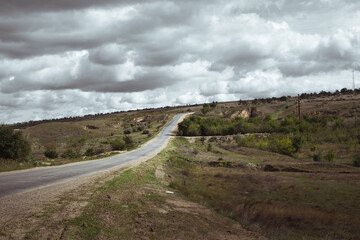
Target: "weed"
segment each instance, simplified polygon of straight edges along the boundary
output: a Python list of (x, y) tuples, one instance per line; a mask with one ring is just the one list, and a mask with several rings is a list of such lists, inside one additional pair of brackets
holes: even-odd
[(316, 151), (315, 153), (314, 151), (313, 157), (313, 161), (318, 162), (322, 161), (322, 152), (320, 151)]
[(336, 157), (333, 151), (331, 150), (329, 151), (328, 151), (326, 155), (324, 157), (325, 160), (329, 162), (332, 162), (335, 158)]
[(359, 155), (357, 157), (356, 155), (353, 159), (352, 164), (354, 167), (360, 167), (360, 155)]
[(49, 150), (51, 149), (47, 150), (44, 152), (44, 156), (48, 157), (46, 158), (54, 159), (58, 158), (58, 153), (54, 150)]

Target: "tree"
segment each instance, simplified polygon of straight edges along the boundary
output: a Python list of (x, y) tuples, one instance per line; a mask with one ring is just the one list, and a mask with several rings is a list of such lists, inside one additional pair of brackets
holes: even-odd
[(0, 127), (0, 158), (11, 159), (19, 161), (19, 162), (28, 160), (31, 151), (30, 147), (30, 143), (25, 139), (20, 131), (14, 131), (11, 127), (3, 125), (1, 126)]

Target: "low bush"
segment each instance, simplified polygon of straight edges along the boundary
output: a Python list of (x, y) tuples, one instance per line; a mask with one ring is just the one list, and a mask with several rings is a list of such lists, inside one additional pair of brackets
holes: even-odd
[(85, 153), (86, 156), (94, 156), (95, 154), (94, 148), (88, 148)]
[(120, 137), (116, 138), (113, 142), (112, 140), (111, 145), (112, 150), (116, 151), (117, 150), (125, 150), (126, 148), (126, 144), (124, 140), (121, 138)]
[(293, 143), (290, 138), (286, 137), (282, 138), (275, 138), (270, 141), (270, 149), (275, 152), (291, 156), (296, 150), (293, 145)]
[(131, 128), (127, 128), (125, 129), (124, 130), (124, 134), (129, 134), (133, 132), (133, 129)]
[(63, 158), (70, 158), (72, 159), (81, 157), (81, 155), (72, 149), (70, 149), (72, 148), (68, 149), (60, 156)]
[(134, 147), (134, 142), (131, 136), (124, 136), (123, 139), (125, 143), (127, 148), (130, 149)]
[(322, 152), (320, 151), (315, 151), (313, 155), (313, 161), (318, 162), (322, 161)]
[(336, 157), (333, 151), (331, 150), (329, 151), (328, 151), (326, 155), (324, 157), (325, 160), (329, 162), (332, 162), (335, 158)]
[(54, 159), (58, 158), (58, 154), (55, 150), (51, 150), (49, 149), (44, 152), (44, 156), (48, 157), (46, 158)]
[(357, 157), (356, 155), (353, 159), (352, 164), (354, 167), (360, 167), (360, 155), (359, 155)]

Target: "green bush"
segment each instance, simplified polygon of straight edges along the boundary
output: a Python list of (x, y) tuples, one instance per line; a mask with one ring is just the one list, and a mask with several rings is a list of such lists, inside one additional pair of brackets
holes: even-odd
[(127, 148), (130, 149), (134, 147), (134, 142), (131, 136), (124, 136), (123, 139), (125, 143)]
[(333, 151), (331, 150), (329, 151), (328, 151), (326, 155), (324, 157), (325, 160), (329, 162), (333, 161), (335, 158), (336, 157)]
[(143, 125), (138, 126), (136, 127), (136, 131), (139, 132), (143, 131), (145, 128), (145, 126)]
[(11, 128), (7, 126), (2, 125), (1, 127), (0, 125), (0, 158), (8, 159), (12, 159), (17, 161), (19, 162), (28, 160), (31, 152), (30, 143), (23, 137), (21, 132), (18, 131), (16, 132)]
[(360, 167), (360, 155), (359, 155), (357, 157), (356, 155), (353, 159), (352, 164), (354, 167)]
[(293, 143), (289, 137), (286, 137), (282, 138), (275, 138), (270, 141), (270, 149), (275, 152), (291, 156), (296, 150), (293, 146)]
[(143, 130), (142, 134), (149, 134), (150, 133), (149, 130), (145, 129), (147, 130)]
[(131, 128), (127, 128), (125, 129), (124, 130), (124, 134), (129, 134), (133, 132), (133, 129)]
[(126, 144), (124, 140), (121, 138), (120, 137), (116, 138), (113, 142), (112, 140), (111, 145), (112, 150), (125, 150), (126, 148)]
[(297, 152), (298, 152), (302, 146), (303, 146), (306, 141), (304, 137), (302, 135), (298, 134), (296, 134), (292, 139), (292, 145), (294, 148), (296, 153)]
[(58, 154), (55, 150), (51, 150), (49, 149), (45, 151), (44, 154), (47, 158), (54, 159), (58, 158)]
[(85, 153), (86, 156), (94, 156), (95, 154), (94, 148), (88, 148)]
[(79, 153), (78, 153), (72, 149), (70, 149), (72, 148), (68, 149), (60, 156), (63, 158), (70, 158), (72, 159), (81, 157)]
[(101, 147), (97, 148), (95, 150), (95, 155), (97, 155), (105, 152), (105, 150)]
[(318, 162), (322, 161), (322, 152), (320, 151), (315, 151), (313, 155), (313, 161)]
[(204, 104), (202, 109), (201, 110), (202, 113), (205, 114), (209, 112), (213, 109), (210, 105), (206, 104)]

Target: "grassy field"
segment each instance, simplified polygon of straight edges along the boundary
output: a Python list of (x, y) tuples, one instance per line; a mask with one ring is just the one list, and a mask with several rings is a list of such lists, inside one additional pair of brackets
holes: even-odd
[[(220, 137), (216, 140), (210, 138), (205, 140), (200, 137), (190, 138), (177, 137), (170, 142), (168, 147), (154, 158), (134, 168), (121, 171), (109, 179), (99, 179), (96, 184), (65, 194), (40, 212), (32, 213), (22, 227), (16, 227), (22, 230), (24, 239), (45, 239), (50, 238), (73, 239), (200, 239), (237, 239), (245, 236), (251, 239), (262, 239), (261, 235), (274, 239), (357, 239), (360, 234), (358, 227), (360, 223), (360, 169), (344, 164), (323, 162), (317, 163), (296, 159), (292, 157), (251, 148), (238, 147), (232, 137)], [(8, 229), (0, 229), (0, 233), (5, 237), (15, 236), (16, 232)], [(170, 190), (175, 193), (165, 193)]]
[(181, 138), (174, 141), (176, 148), (171, 152), (167, 166), (167, 170), (174, 178), (170, 185), (174, 189), (179, 191), (188, 198), (212, 208), (225, 215), (237, 220), (249, 229), (260, 232), (271, 239), (355, 239), (360, 236), (360, 176), (360, 169), (348, 165), (329, 163), (316, 163), (312, 161), (300, 160), (287, 156), (244, 147), (238, 147), (233, 140), (225, 139), (212, 142), (205, 141), (201, 143), (201, 138), (190, 138), (191, 144), (187, 138)]

